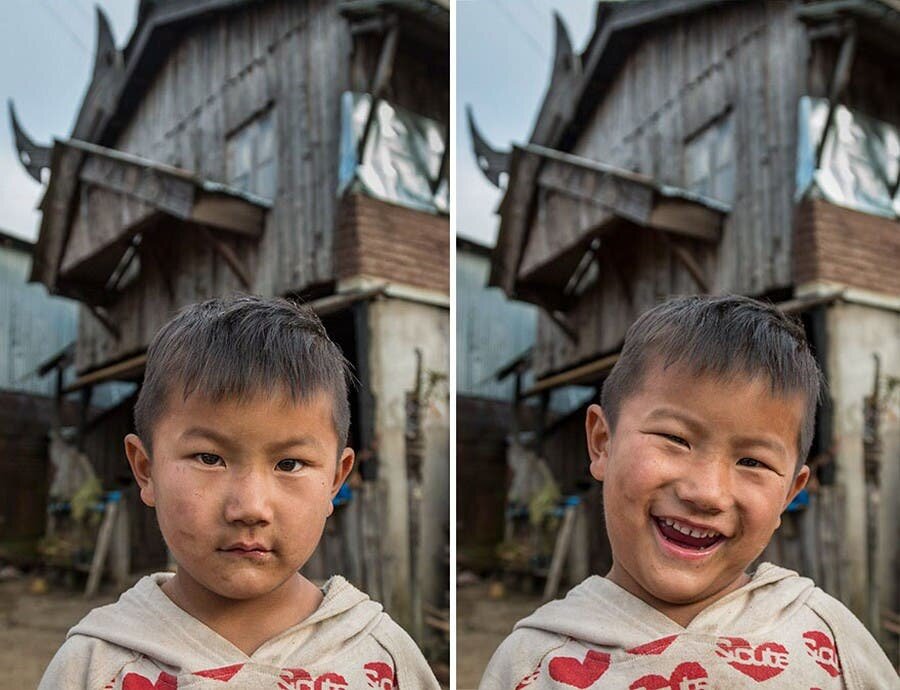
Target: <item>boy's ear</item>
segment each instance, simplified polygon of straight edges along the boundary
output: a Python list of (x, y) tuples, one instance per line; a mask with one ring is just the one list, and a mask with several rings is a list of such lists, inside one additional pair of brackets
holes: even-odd
[(585, 424), (588, 453), (590, 458), (590, 474), (599, 481), (603, 481), (609, 457), (609, 451), (611, 439), (611, 432), (608, 422), (602, 409), (599, 405), (591, 404), (587, 411)]
[[(352, 448), (346, 447), (338, 460), (337, 467), (331, 489), (331, 498), (334, 498), (349, 475), (353, 467), (355, 458), (355, 454)], [(333, 503), (329, 500), (327, 516), (333, 514)]]
[(140, 438), (134, 434), (128, 434), (124, 439), (125, 451), (131, 469), (140, 489), (141, 500), (149, 507), (155, 507), (155, 497), (150, 456), (147, 452)]
[(796, 496), (806, 485), (810, 476), (810, 470), (809, 466), (804, 464), (797, 474), (794, 478), (789, 490), (781, 512), (783, 512)]

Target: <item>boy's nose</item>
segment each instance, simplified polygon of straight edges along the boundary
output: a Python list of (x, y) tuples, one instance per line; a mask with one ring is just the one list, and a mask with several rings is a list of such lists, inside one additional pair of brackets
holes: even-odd
[(264, 473), (252, 472), (246, 472), (234, 477), (230, 483), (225, 503), (225, 518), (228, 523), (237, 522), (253, 525), (261, 523), (269, 523), (273, 519), (269, 479)]
[(693, 506), (700, 511), (708, 513), (721, 513), (731, 507), (733, 500), (731, 481), (731, 470), (729, 464), (718, 459), (709, 459), (700, 467), (694, 467), (692, 471), (685, 474), (676, 485), (676, 494), (680, 500)]

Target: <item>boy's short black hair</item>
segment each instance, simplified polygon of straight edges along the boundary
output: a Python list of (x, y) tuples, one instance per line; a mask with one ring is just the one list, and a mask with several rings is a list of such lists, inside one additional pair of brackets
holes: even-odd
[(321, 392), (330, 394), (333, 401), (333, 421), (339, 444), (346, 442), (350, 421), (347, 383), (351, 376), (349, 364), (339, 349), (329, 338), (321, 321), (311, 308), (281, 298), (239, 297), (213, 299), (184, 308), (158, 331), (148, 349), (144, 380), (135, 407), (135, 425), (138, 434), (150, 452), (154, 426), (163, 412), (173, 388), (178, 385), (185, 400), (196, 391), (217, 402), (229, 398), (241, 400), (260, 393), (284, 393), (294, 402), (305, 402)]
[(614, 430), (621, 405), (626, 398), (640, 389), (645, 374), (651, 363), (660, 362), (665, 369), (674, 364), (685, 365), (692, 373), (726, 379), (736, 375), (768, 377), (775, 395), (803, 394), (807, 403), (798, 438), (798, 470), (806, 460), (813, 440), (816, 409), (823, 383), (822, 374), (810, 351), (802, 325), (771, 305), (743, 296), (730, 295), (717, 297), (695, 296), (673, 298), (643, 313), (628, 329), (620, 356), (603, 386), (601, 403), (610, 425)]

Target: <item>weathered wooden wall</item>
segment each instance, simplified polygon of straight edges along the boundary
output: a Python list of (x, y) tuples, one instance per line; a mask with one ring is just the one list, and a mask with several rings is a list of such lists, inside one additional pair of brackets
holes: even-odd
[[(253, 274), (252, 292), (271, 295), (331, 280), (331, 229), (335, 221), (341, 93), (348, 83), (347, 56), (350, 50), (350, 35), (335, 3), (313, 0), (304, 3), (284, 2), (257, 3), (207, 18), (184, 34), (150, 84), (129, 123), (114, 145), (117, 149), (188, 169), (210, 180), (226, 181), (225, 137), (268, 107), (273, 108), (278, 156), (278, 191), (260, 243), (234, 239), (234, 246)], [(180, 305), (241, 288), (237, 279), (195, 232), (170, 225), (159, 238), (148, 235), (156, 260), (142, 262), (143, 275), (110, 310), (124, 333), (117, 343), (88, 312), (83, 314), (76, 367), (83, 371), (145, 347), (152, 335)]]
[(458, 550), (466, 567), (488, 568), (497, 564), (496, 546), (503, 540), (508, 475), (506, 438), (512, 425), (512, 405), (508, 402), (460, 395), (457, 399), (457, 478), (460, 486), (468, 487), (459, 494), (457, 507), (458, 521)]
[[(194, 230), (170, 222), (159, 235), (147, 234), (141, 276), (111, 308), (112, 316), (123, 332), (116, 342), (86, 310), (82, 315), (76, 366), (82, 372), (141, 350), (178, 307), (201, 299), (238, 290), (264, 294), (296, 292), (334, 280), (333, 237), (338, 211), (337, 193), (342, 92), (348, 90), (369, 91), (381, 46), (379, 35), (359, 38), (355, 48), (347, 20), (337, 12), (338, 3), (321, 0), (294, 2), (272, 0), (204, 18), (182, 36), (149, 85), (114, 148), (184, 168), (214, 181), (226, 181), (226, 137), (256, 115), (271, 107), (275, 125), (278, 190), (261, 240), (226, 239), (254, 276), (247, 289)], [(400, 37), (389, 97), (403, 107), (447, 123), (449, 117), (449, 70), (409, 37)]]
[(84, 451), (101, 481), (104, 490), (122, 490), (128, 506), (132, 565), (132, 571), (138, 571), (163, 568), (167, 562), (166, 548), (158, 527), (154, 511), (142, 503), (124, 452), (124, 436), (134, 432), (133, 417), (133, 405), (135, 401), (133, 397), (125, 400), (119, 405), (104, 412), (101, 417), (97, 417), (84, 437)]
[(592, 526), (588, 531), (588, 541), (590, 572), (604, 574), (608, 571), (612, 564), (611, 552), (605, 526), (603, 507), (602, 485), (590, 476), (585, 427), (585, 418), (587, 406), (585, 405), (567, 414), (549, 427), (542, 444), (541, 455), (553, 473), (563, 495), (578, 495), (584, 503), (588, 524)]
[[(713, 12), (690, 14), (648, 31), (636, 45), (605, 93), (595, 95), (600, 103), (574, 146), (573, 153), (651, 176), (664, 183), (684, 187), (685, 141), (730, 109), (734, 120), (736, 168), (735, 198), (718, 246), (688, 245), (708, 276), (711, 291), (758, 294), (791, 284), (791, 251), (797, 103), (805, 87), (805, 28), (794, 16), (790, 3), (729, 3)], [(599, 280), (572, 308), (569, 315), (576, 329), (584, 335), (577, 346), (571, 342), (544, 316), (539, 324), (536, 372), (542, 374), (617, 347), (630, 323), (641, 312), (669, 294), (698, 291), (696, 285), (663, 242), (649, 231), (635, 229), (619, 242), (613, 238), (603, 241)], [(552, 227), (533, 227), (532, 232), (552, 232)], [(618, 279), (613, 263), (626, 279)]]
[(22, 393), (0, 392), (0, 541), (35, 539), (43, 535), (46, 518), (46, 500), (49, 483), (49, 463), (47, 452), (49, 430), (56, 421), (56, 402), (50, 398)]

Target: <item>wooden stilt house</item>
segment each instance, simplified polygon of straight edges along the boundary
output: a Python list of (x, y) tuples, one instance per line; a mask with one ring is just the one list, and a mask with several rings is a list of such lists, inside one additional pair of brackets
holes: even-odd
[[(767, 556), (809, 574), (844, 601), (887, 643), (891, 634), (881, 625), (879, 611), (897, 611), (897, 500), (900, 481), (897, 379), (900, 373), (900, 95), (897, 72), (900, 5), (892, 0), (745, 2), (635, 0), (597, 3), (596, 25), (583, 52), (573, 50), (564, 25), (558, 20), (552, 75), (529, 140), (506, 150), (492, 148), (470, 120), (478, 165), (495, 184), (508, 173), (490, 282), (541, 308), (532, 360), (536, 384), (521, 394), (546, 399), (560, 387), (582, 385), (598, 390), (614, 362), (627, 328), (639, 313), (673, 294), (738, 293), (766, 299), (801, 317), (829, 383), (829, 401), (820, 412), (812, 458), (816, 476), (808, 506), (788, 515)], [(543, 433), (540, 449), (567, 492), (588, 475), (581, 408)], [(592, 545), (592, 567), (598, 573), (610, 563), (602, 532)]]
[[(339, 569), (383, 600), (392, 613), (408, 624), (423, 602), (433, 602), (444, 593), (447, 574), (442, 558), (447, 517), (448, 427), (446, 388), (422, 385), (429, 375), (439, 382), (448, 370), (449, 244), (447, 158), (449, 115), (449, 6), (445, 0), (182, 1), (140, 0), (136, 27), (121, 48), (99, 9), (94, 69), (72, 132), (46, 146), (31, 141), (10, 107), (19, 156), (27, 171), (38, 180), (49, 170), (31, 279), (82, 304), (75, 358), (78, 378), (63, 391), (90, 403), (92, 388), (110, 380), (140, 381), (148, 343), (158, 328), (184, 305), (214, 296), (240, 292), (298, 297), (312, 303), (355, 368), (362, 385), (352, 399), (352, 443), (368, 461), (354, 484), (356, 491), (311, 569), (316, 577)], [(121, 438), (132, 426), (132, 399), (81, 426), (81, 444), (107, 486), (128, 480)], [(166, 558), (154, 519), (130, 493), (134, 569), (158, 567)], [(426, 391), (438, 400), (421, 400), (415, 450), (408, 447), (410, 421), (402, 414), (410, 391)], [(425, 507), (413, 516), (407, 508), (408, 481), (419, 485)], [(419, 574), (412, 595), (410, 572)]]

